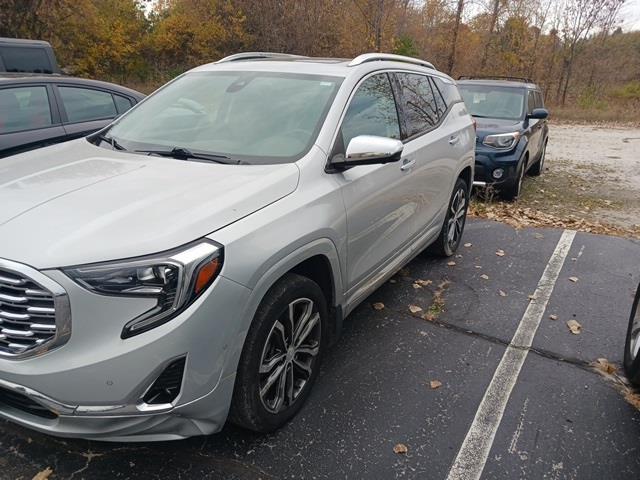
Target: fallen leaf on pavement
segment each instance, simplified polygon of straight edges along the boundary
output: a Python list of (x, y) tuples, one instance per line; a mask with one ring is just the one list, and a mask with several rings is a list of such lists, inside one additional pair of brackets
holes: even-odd
[(496, 255), (502, 257), (506, 254), (505, 253), (504, 250), (500, 249), (497, 252), (496, 250)]
[(423, 310), (421, 307), (414, 305), (410, 305), (409, 308), (410, 312), (414, 314), (422, 311)]
[(433, 322), (436, 318), (436, 315), (433, 313), (427, 313), (422, 316), (422, 318), (425, 320)]
[(440, 381), (436, 380), (431, 380), (430, 383), (430, 388), (433, 389), (437, 389), (441, 387), (442, 385), (442, 383)]
[(385, 308), (385, 305), (381, 302), (375, 302), (377, 303), (373, 303), (372, 305), (375, 310), (381, 310)]
[(489, 278), (489, 276), (485, 274), (481, 274), (483, 275), (480, 275), (480, 277), (486, 280), (490, 279)]
[(399, 454), (406, 454), (408, 451), (408, 447), (405, 445), (401, 443), (399, 443), (395, 445), (393, 449), (394, 453)]
[(507, 293), (502, 290), (499, 290), (499, 295), (503, 297), (506, 297), (507, 295)]
[(39, 472), (34, 476), (32, 480), (47, 480), (49, 477), (53, 472), (53, 470), (49, 467), (47, 467), (47, 468)]
[(472, 246), (472, 243), (466, 243), (465, 242), (464, 247), (469, 248)]
[(455, 261), (451, 261), (446, 264), (449, 266), (455, 266), (456, 264), (456, 262)]
[(566, 322), (568, 327), (572, 334), (576, 335), (580, 334), (582, 327), (580, 323), (573, 319), (570, 320)]
[(572, 277), (569, 277), (569, 280), (574, 283), (578, 282), (578, 277), (574, 277), (576, 276)]
[(556, 320), (558, 319), (558, 316), (554, 314), (553, 314), (549, 316), (550, 319), (555, 321)]
[(412, 285), (414, 289), (421, 289), (422, 287), (421, 285), (417, 283), (413, 283)]
[(637, 409), (640, 410), (640, 394), (634, 392), (630, 390), (625, 393), (624, 397), (626, 401)]
[(598, 358), (592, 365), (596, 368), (600, 370), (604, 373), (611, 374), (615, 373), (618, 369), (615, 365), (610, 362), (605, 358)]
[(431, 280), (427, 280), (417, 279), (419, 280), (415, 280), (415, 284), (416, 283), (422, 286), (428, 286), (432, 284), (433, 283)]

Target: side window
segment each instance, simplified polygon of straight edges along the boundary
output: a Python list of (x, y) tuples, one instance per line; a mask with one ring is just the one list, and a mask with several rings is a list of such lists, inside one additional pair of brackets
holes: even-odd
[(125, 112), (133, 106), (131, 101), (129, 98), (115, 94), (113, 94), (113, 98), (114, 98), (118, 113), (121, 114)]
[(110, 93), (102, 91), (85, 88), (75, 87), (59, 86), (59, 90), (69, 123), (73, 123), (115, 117), (117, 112), (113, 97)]
[(536, 91), (535, 94), (535, 108), (544, 108), (544, 104), (542, 94), (540, 91)]
[(378, 74), (369, 78), (362, 83), (353, 97), (345, 115), (341, 128), (342, 139), (345, 150), (352, 138), (361, 135), (372, 135), (400, 139), (400, 129), (396, 106), (390, 82), (387, 74)]
[(442, 79), (438, 77), (432, 77), (432, 80), (438, 88), (442, 95), (447, 106), (448, 106), (454, 103), (463, 101), (460, 93), (457, 87), (454, 83), (446, 82)]
[(27, 86), (20, 87), (0, 89), (0, 134), (42, 128), (52, 125), (52, 119), (47, 91), (45, 86)]
[(407, 136), (408, 138), (426, 131), (435, 126), (438, 122), (438, 108), (427, 76), (419, 74), (397, 73), (396, 75), (401, 86), (403, 111), (406, 118)]
[(527, 108), (528, 113), (531, 113), (535, 107), (535, 96), (534, 91), (529, 91), (528, 94), (528, 110)]
[(448, 108), (440, 91), (432, 77), (430, 77), (431, 85), (436, 102), (439, 117), (442, 117), (447, 109)]

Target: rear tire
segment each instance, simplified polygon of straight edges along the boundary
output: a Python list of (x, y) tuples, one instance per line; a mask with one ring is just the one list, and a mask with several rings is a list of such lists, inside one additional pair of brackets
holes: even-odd
[(639, 306), (640, 300), (640, 286), (636, 293), (630, 316), (629, 321), (625, 344), (624, 359), (624, 370), (631, 383), (640, 387), (640, 310)]
[(429, 252), (442, 257), (449, 257), (454, 255), (460, 244), (464, 229), (469, 201), (469, 186), (462, 178), (458, 178), (451, 196), (444, 222), (438, 238), (428, 248)]
[(234, 424), (258, 432), (271, 432), (285, 425), (300, 409), (306, 400), (317, 377), (320, 363), (329, 336), (327, 304), (322, 291), (316, 283), (304, 276), (288, 273), (271, 287), (260, 304), (247, 334), (238, 367), (229, 419)]

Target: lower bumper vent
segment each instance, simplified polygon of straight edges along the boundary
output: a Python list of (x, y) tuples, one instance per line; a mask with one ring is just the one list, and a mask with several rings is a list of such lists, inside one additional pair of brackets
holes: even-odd
[(152, 405), (172, 403), (177, 397), (180, 392), (186, 362), (186, 358), (182, 357), (170, 363), (155, 381), (144, 395), (143, 400), (146, 404)]
[(57, 414), (51, 411), (23, 394), (6, 389), (0, 388), (0, 408), (4, 405), (42, 418), (51, 419), (57, 418)]

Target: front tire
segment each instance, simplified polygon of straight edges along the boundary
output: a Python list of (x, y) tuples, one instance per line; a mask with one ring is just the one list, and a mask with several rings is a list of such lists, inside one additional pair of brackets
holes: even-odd
[(541, 151), (540, 159), (533, 165), (531, 167), (529, 171), (529, 175), (534, 176), (539, 176), (543, 173), (546, 154), (547, 141), (545, 141), (542, 152)]
[(500, 195), (504, 200), (511, 201), (515, 201), (520, 195), (522, 190), (522, 186), (525, 174), (525, 166), (527, 159), (525, 158), (520, 164), (517, 169), (516, 175), (515, 179), (504, 186), (500, 191)]
[(469, 201), (469, 188), (466, 182), (462, 178), (458, 178), (451, 196), (444, 222), (440, 234), (434, 243), (430, 245), (429, 250), (433, 254), (444, 257), (449, 257), (454, 255), (460, 244), (464, 229)]
[(624, 359), (624, 370), (631, 383), (640, 387), (640, 310), (639, 306), (640, 300), (640, 286), (636, 293), (629, 320), (625, 344)]
[(300, 409), (306, 400), (317, 377), (320, 362), (328, 336), (328, 315), (326, 301), (320, 287), (310, 279), (290, 272), (277, 282), (267, 293), (258, 308), (246, 337), (238, 368), (229, 420), (239, 426), (258, 432), (271, 432), (285, 425)]

